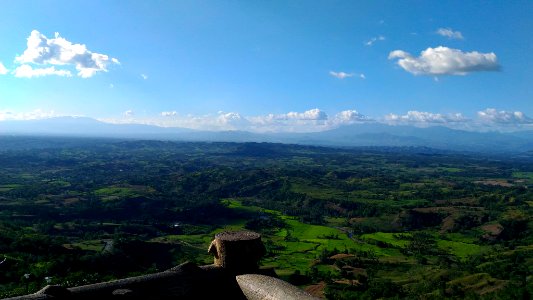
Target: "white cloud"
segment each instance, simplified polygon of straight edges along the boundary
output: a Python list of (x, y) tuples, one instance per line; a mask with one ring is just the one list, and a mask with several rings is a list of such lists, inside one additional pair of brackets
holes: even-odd
[(468, 121), (461, 113), (449, 114), (444, 114), (427, 112), (413, 111), (409, 111), (404, 115), (389, 114), (385, 116), (385, 123), (397, 124), (406, 123), (422, 125), (436, 124), (440, 124), (444, 125), (452, 123), (460, 123)]
[(333, 122), (335, 124), (343, 125), (344, 124), (351, 124), (365, 122), (371, 121), (371, 118), (360, 113), (355, 110), (345, 110), (335, 115)]
[(166, 112), (161, 112), (161, 116), (166, 117), (172, 117), (177, 116), (177, 112), (175, 111), (164, 111)]
[[(40, 65), (65, 66), (74, 66), (78, 73), (78, 77), (87, 78), (94, 76), (98, 72), (107, 72), (110, 65), (120, 63), (116, 58), (110, 58), (108, 55), (96, 53), (89, 51), (85, 45), (81, 44), (74, 44), (59, 36), (59, 32), (55, 34), (55, 38), (48, 38), (36, 30), (33, 30), (27, 40), (27, 48), (22, 55), (16, 57), (15, 61), (22, 64), (26, 64), (30, 63)], [(57, 73), (42, 74), (41, 76), (55, 74)]]
[(231, 125), (235, 126), (242, 125), (247, 123), (247, 120), (242, 117), (239, 113), (233, 112), (226, 113), (222, 112), (220, 112), (218, 117), (217, 119), (220, 124), (225, 125)]
[[(457, 129), (475, 131), (510, 131), (533, 128), (533, 120), (520, 112), (498, 111), (494, 109), (487, 109), (478, 113), (478, 118), (471, 119), (466, 117), (461, 113), (444, 114), (412, 110), (404, 114), (389, 114), (381, 118), (374, 119), (355, 110), (344, 110), (329, 118), (327, 114), (319, 109), (312, 109), (302, 112), (290, 112), (282, 114), (271, 114), (255, 116), (244, 116), (236, 112), (228, 112), (220, 111), (215, 114), (199, 115), (181, 115), (174, 111), (166, 111), (154, 116), (137, 117), (131, 110), (124, 112), (122, 118), (110, 119), (101, 119), (101, 121), (113, 123), (131, 123), (153, 125), (165, 127), (177, 127), (204, 130), (220, 131), (227, 130), (239, 130), (262, 133), (281, 132), (318, 132), (332, 129), (345, 125), (367, 123), (382, 123), (390, 125), (410, 125), (418, 127), (441, 126)], [(0, 120), (8, 114), (0, 111)]]
[(362, 79), (366, 79), (366, 76), (362, 73), (352, 73), (340, 72), (330, 71), (329, 74), (334, 77), (342, 80), (343, 79), (356, 76)]
[(481, 53), (476, 51), (470, 52), (463, 52), (460, 50), (441, 46), (434, 48), (428, 48), (420, 53), (420, 57), (414, 57), (405, 51), (397, 50), (390, 52), (388, 58), (391, 59), (399, 59), (397, 64), (405, 70), (415, 75), (429, 75), (433, 76), (442, 75), (465, 75), (471, 72), (486, 71), (498, 71), (500, 67), (495, 53)]
[(481, 121), (500, 124), (533, 124), (533, 119), (527, 116), (523, 112), (517, 111), (505, 111), (503, 110), (499, 111), (493, 108), (488, 108), (482, 111), (478, 111), (477, 114)]
[(331, 128), (328, 119), (328, 115), (322, 110), (316, 108), (302, 112), (291, 112), (283, 114), (270, 114), (261, 116), (247, 117), (247, 120), (250, 122), (249, 127), (250, 130), (258, 132), (305, 132), (320, 131)]
[(148, 78), (148, 76), (144, 74), (140, 74), (141, 77), (145, 80), (149, 79)]
[(339, 79), (344, 79), (349, 77), (353, 77), (354, 75), (353, 73), (349, 73), (341, 72), (330, 71), (329, 73), (330, 75)]
[(436, 32), (437, 34), (442, 36), (447, 37), (450, 39), (458, 39), (463, 40), (464, 38), (461, 32), (459, 31), (455, 31), (450, 28), (439, 28)]
[(319, 109), (315, 108), (315, 109), (308, 110), (304, 112), (289, 112), (285, 114), (270, 114), (262, 116), (250, 117), (255, 123), (268, 124), (277, 122), (292, 121), (323, 121), (328, 119), (328, 115), (323, 111)]
[(284, 119), (303, 120), (327, 120), (328, 118), (327, 114), (323, 111), (317, 108), (316, 108), (303, 112), (304, 113), (294, 112), (290, 112), (284, 115), (278, 115), (282, 121)]
[(72, 76), (71, 72), (67, 70), (58, 70), (53, 66), (46, 68), (40, 68), (34, 69), (29, 65), (24, 64), (18, 67), (12, 72), (16, 77), (23, 78), (28, 78), (45, 76), (54, 75), (68, 77)]
[(131, 110), (127, 110), (123, 112), (123, 116), (127, 118), (130, 118), (134, 116), (135, 115), (133, 111)]
[(247, 130), (250, 128), (248, 119), (235, 112), (223, 112), (221, 111), (216, 114), (199, 115), (180, 115), (175, 111), (168, 111), (162, 112), (157, 116), (153, 117), (137, 117), (133, 114), (129, 115), (128, 118), (124, 118), (125, 112), (122, 118), (116, 118), (100, 119), (100, 121), (118, 124), (127, 124), (132, 123), (139, 124), (154, 125), (164, 127), (177, 127), (194, 129), (219, 131), (224, 130)]
[(216, 131), (225, 130), (242, 130), (254, 132), (312, 132), (328, 130), (342, 125), (366, 122), (373, 120), (354, 110), (347, 110), (336, 114), (334, 118), (329, 119), (327, 114), (323, 111), (319, 109), (312, 109), (302, 112), (290, 112), (283, 114), (271, 114), (256, 116), (244, 116), (236, 112), (228, 112), (220, 111), (215, 114), (201, 115), (181, 115), (174, 111), (165, 111), (154, 117), (137, 117), (132, 114), (129, 118), (103, 119), (102, 121), (114, 123), (134, 123), (154, 125), (166, 127), (179, 127), (203, 130), (212, 130)]
[(21, 120), (30, 120), (43, 119), (55, 117), (60, 117), (61, 115), (56, 114), (53, 110), (49, 111), (45, 111), (41, 109), (37, 109), (27, 112), (16, 112), (8, 110), (0, 110), (0, 121)]
[(378, 41), (384, 41), (385, 39), (385, 37), (380, 35), (381, 36), (374, 37), (369, 40), (363, 44), (365, 44), (365, 46), (373, 46), (374, 43)]
[(10, 71), (2, 64), (4, 63), (0, 62), (0, 75), (4, 75), (8, 73)]

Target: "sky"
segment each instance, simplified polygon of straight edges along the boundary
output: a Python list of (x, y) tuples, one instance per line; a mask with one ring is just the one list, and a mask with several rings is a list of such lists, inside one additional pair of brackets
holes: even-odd
[(533, 2), (529, 1), (182, 1), (48, 1), (2, 0), (2, 16), (0, 20), (0, 121), (47, 118), (62, 116), (83, 116), (114, 123), (138, 123), (212, 130), (247, 130), (259, 132), (293, 131), (302, 132), (325, 130), (348, 124), (371, 122), (425, 126), (439, 125), (468, 130), (533, 130)]

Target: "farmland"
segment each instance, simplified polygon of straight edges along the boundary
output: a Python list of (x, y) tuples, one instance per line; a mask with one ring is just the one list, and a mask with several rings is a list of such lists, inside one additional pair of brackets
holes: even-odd
[[(161, 271), (186, 261), (204, 264), (213, 262), (206, 249), (216, 233), (227, 230), (251, 230), (261, 233), (268, 253), (261, 262), (262, 268), (273, 268), (281, 278), (324, 297), (333, 299), (414, 298), (514, 298), (531, 296), (533, 257), (532, 191), (533, 157), (529, 154), (501, 157), (465, 153), (441, 152), (426, 148), (361, 148), (345, 149), (261, 143), (192, 143), (149, 141), (51, 139), (42, 147), (40, 137), (5, 140), (0, 157), (0, 259), (7, 258), (0, 266), (0, 297), (23, 294), (37, 290), (48, 282), (70, 286)], [(9, 148), (14, 140), (18, 146)]]

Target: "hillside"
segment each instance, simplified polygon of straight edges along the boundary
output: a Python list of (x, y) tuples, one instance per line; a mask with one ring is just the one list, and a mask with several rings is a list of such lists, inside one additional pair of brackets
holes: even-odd
[[(274, 268), (280, 277), (331, 299), (376, 298), (453, 298), (478, 297), (515, 299), (529, 295), (533, 254), (531, 197), (533, 166), (533, 157), (472, 155), (426, 148), (336, 148), (262, 143), (218, 143), (92, 139), (43, 138), (8, 137), (2, 139), (0, 155), (0, 254), (7, 259), (0, 266), (0, 297), (35, 291), (47, 283), (69, 286), (157, 272), (186, 261), (206, 264), (212, 261), (206, 250), (215, 233), (226, 230), (245, 229), (261, 232), (268, 251), (261, 265)], [(26, 281), (23, 274), (32, 274)]]

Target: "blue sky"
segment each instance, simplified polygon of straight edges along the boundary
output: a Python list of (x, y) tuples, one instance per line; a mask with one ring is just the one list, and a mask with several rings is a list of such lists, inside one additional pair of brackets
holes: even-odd
[(375, 121), (393, 124), (438, 125), (475, 130), (532, 129), (533, 104), (533, 2), (529, 1), (131, 1), (8, 1), (2, 1), (3, 15), (0, 24), (0, 120), (27, 119), (69, 115), (86, 116), (117, 123), (143, 123), (217, 130), (236, 129), (259, 131), (308, 131), (323, 130), (346, 124)]

